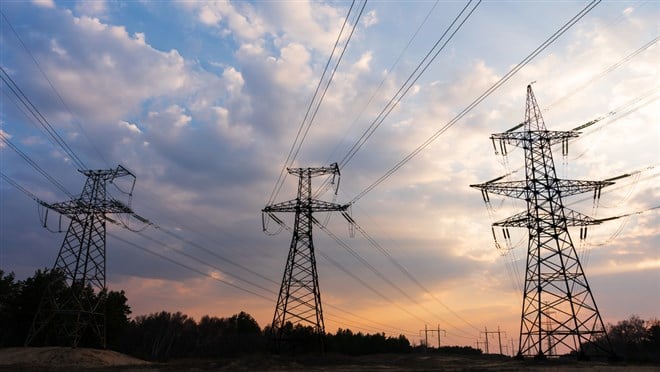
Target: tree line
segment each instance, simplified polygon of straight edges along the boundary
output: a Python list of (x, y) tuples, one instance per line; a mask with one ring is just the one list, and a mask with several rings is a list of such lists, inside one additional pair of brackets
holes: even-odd
[[(131, 310), (124, 291), (112, 291), (95, 293), (90, 289), (85, 295), (101, 301), (105, 314), (107, 348), (148, 360), (164, 361), (173, 358), (202, 357), (223, 357), (270, 352), (272, 346), (269, 342), (270, 325), (262, 329), (252, 316), (244, 312), (224, 318), (205, 316), (198, 321), (180, 312), (173, 313), (165, 311), (131, 318)], [(16, 280), (14, 273), (6, 273), (0, 269), (0, 347), (23, 346), (45, 289), (50, 284), (55, 292), (63, 292), (67, 285), (63, 274), (56, 270), (37, 270), (33, 276), (23, 280)], [(634, 315), (628, 319), (607, 325), (609, 341), (618, 357), (627, 361), (660, 363), (660, 322), (657, 318), (646, 321)], [(335, 333), (324, 334), (322, 341), (326, 351), (354, 355), (385, 353), (407, 353), (425, 350), (420, 346), (414, 347), (404, 335), (393, 337), (380, 333), (371, 334), (355, 333), (349, 329), (340, 329)], [(282, 350), (287, 353), (301, 353), (318, 352), (319, 337), (311, 327), (288, 323), (285, 327), (288, 339), (293, 341)], [(33, 342), (33, 346), (54, 345), (71, 346), (58, 337), (55, 328), (51, 326), (43, 331)], [(469, 347), (442, 347), (439, 353), (472, 355), (481, 354), (480, 350)], [(89, 329), (81, 338), (79, 347), (100, 347)], [(582, 345), (588, 355), (590, 345)], [(597, 339), (594, 343), (604, 342)]]
[[(198, 321), (180, 312), (171, 313), (166, 311), (130, 318), (131, 310), (124, 291), (112, 291), (95, 293), (90, 289), (84, 293), (93, 301), (100, 300), (105, 312), (106, 346), (110, 349), (148, 360), (163, 361), (173, 358), (202, 357), (222, 357), (269, 352), (271, 347), (269, 343), (270, 327), (261, 328), (252, 316), (244, 311), (226, 318), (204, 316)], [(64, 276), (59, 270), (36, 270), (35, 275), (24, 280), (16, 280), (15, 275), (0, 270), (0, 347), (15, 347), (24, 345), (42, 296), (49, 284), (53, 293), (63, 293), (67, 287)], [(413, 350), (406, 336), (390, 337), (383, 333), (371, 334), (355, 333), (348, 329), (339, 329), (336, 334), (327, 333), (323, 339), (326, 351), (349, 354), (404, 353)], [(285, 352), (318, 352), (318, 336), (312, 328), (287, 323), (288, 338), (298, 341), (285, 348)], [(48, 325), (30, 345), (37, 346), (52, 345), (69, 346), (68, 340), (60, 339), (54, 325)], [(87, 330), (79, 342), (79, 347), (100, 347), (92, 331)]]

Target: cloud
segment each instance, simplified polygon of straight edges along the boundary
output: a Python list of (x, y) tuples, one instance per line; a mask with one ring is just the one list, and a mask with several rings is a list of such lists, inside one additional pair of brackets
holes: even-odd
[(378, 18), (376, 12), (376, 10), (371, 10), (364, 15), (361, 22), (364, 28), (367, 28), (374, 25), (378, 23)]
[(90, 16), (103, 17), (108, 10), (107, 2), (103, 0), (96, 0), (94, 1), (80, 1), (76, 4), (75, 9), (78, 14)]
[(32, 0), (32, 3), (40, 7), (49, 8), (55, 8), (55, 4), (53, 0)]
[(201, 3), (193, 5), (200, 21), (204, 24), (210, 26), (218, 27), (226, 31), (227, 34), (231, 34), (241, 40), (248, 41), (253, 41), (261, 37), (265, 33), (261, 18), (256, 14), (251, 6), (246, 3), (240, 4), (241, 9), (240, 13), (229, 1), (216, 1), (209, 3)]
[(119, 121), (118, 124), (119, 126), (127, 129), (131, 132), (137, 134), (143, 133), (142, 132), (138, 127), (136, 124), (130, 123), (126, 121)]

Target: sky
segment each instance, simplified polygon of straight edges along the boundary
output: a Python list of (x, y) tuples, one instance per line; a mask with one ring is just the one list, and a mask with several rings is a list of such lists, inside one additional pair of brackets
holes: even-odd
[[(109, 169), (121, 164), (137, 176), (130, 207), (155, 225), (145, 226), (135, 219), (122, 218), (136, 233), (108, 224), (107, 279), (110, 290), (125, 290), (134, 316), (160, 311), (181, 311), (197, 319), (206, 314), (221, 317), (247, 311), (263, 326), (270, 325), (292, 235), (271, 222), (263, 233), (261, 209), (268, 203), (350, 8), (350, 1), (168, 2), (144, 1), (2, 1), (0, 65), (89, 169)], [(406, 336), (417, 344), (423, 327), (444, 329), (442, 344), (475, 346), (485, 328), (506, 331), (506, 340), (518, 338), (527, 242), (524, 230), (511, 230), (511, 246), (496, 248), (490, 224), (525, 209), (525, 203), (491, 195), (493, 210), (489, 212), (478, 190), (468, 187), (511, 172), (508, 180), (524, 178), (522, 151), (513, 149), (506, 158), (495, 154), (489, 136), (509, 129), (524, 120), (526, 86), (531, 83), (549, 130), (568, 130), (601, 117), (570, 144), (567, 157), (553, 147), (558, 176), (569, 179), (598, 180), (631, 173), (604, 190), (597, 207), (589, 194), (566, 198), (565, 205), (596, 218), (631, 215), (590, 227), (587, 240), (581, 241), (578, 230), (570, 230), (604, 323), (615, 323), (635, 313), (644, 319), (660, 316), (660, 248), (658, 183), (660, 88), (660, 3), (651, 1), (603, 1), (492, 93), (384, 181), (356, 200), (350, 211), (361, 228), (378, 243), (379, 250), (358, 232), (353, 238), (339, 213), (317, 216), (344, 246), (316, 227), (313, 234), (327, 332), (341, 328)], [(451, 121), (584, 8), (587, 3), (572, 1), (482, 1), (349, 162), (342, 165), (338, 196), (327, 191), (318, 198), (347, 204)], [(369, 1), (356, 19), (363, 2), (356, 2), (332, 62), (346, 44), (345, 50), (292, 167), (318, 167), (341, 161), (435, 44), (466, 3), (455, 1)], [(64, 233), (57, 233), (59, 220), (52, 212), (45, 230), (38, 204), (4, 180), (0, 184), (0, 269), (22, 279), (54, 264)], [(7, 84), (1, 83), (0, 132), (73, 195), (81, 192), (85, 179), (71, 158), (55, 145), (19, 103)], [(4, 143), (0, 145), (1, 172), (43, 201), (54, 203), (70, 198)], [(295, 199), (297, 180), (289, 175), (273, 202)], [(119, 180), (119, 188), (109, 187), (114, 198), (128, 201)], [(279, 217), (291, 227), (294, 215), (282, 213)]]

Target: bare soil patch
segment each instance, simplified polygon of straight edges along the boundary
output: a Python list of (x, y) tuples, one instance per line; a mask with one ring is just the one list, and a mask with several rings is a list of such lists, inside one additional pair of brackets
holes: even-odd
[(140, 366), (149, 366), (151, 363), (123, 354), (114, 351), (84, 348), (52, 347), (24, 347), (20, 348), (6, 348), (0, 349), (0, 369), (7, 370), (81, 370), (98, 368)]

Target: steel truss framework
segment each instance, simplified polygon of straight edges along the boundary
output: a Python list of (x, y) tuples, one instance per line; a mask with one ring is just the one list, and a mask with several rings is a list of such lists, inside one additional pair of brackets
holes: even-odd
[(349, 206), (312, 199), (312, 178), (319, 176), (332, 176), (334, 181), (340, 174), (337, 163), (333, 163), (330, 167), (302, 168), (287, 168), (290, 174), (298, 176), (298, 189), (296, 199), (269, 205), (261, 211), (277, 219), (271, 214), (277, 212), (286, 212), (295, 213), (294, 229), (290, 247), (276, 306), (271, 329), (271, 341), (274, 351), (280, 351), (284, 343), (293, 343), (287, 328), (287, 322), (296, 323), (312, 327), (319, 338), (319, 348), (322, 352), (324, 348), (323, 338), (325, 330), (312, 233), (312, 226), (315, 221), (313, 212), (324, 212), (345, 211)]
[(107, 184), (120, 177), (133, 177), (132, 186), (135, 182), (135, 175), (120, 165), (116, 169), (102, 170), (80, 170), (87, 178), (81, 194), (78, 198), (63, 202), (51, 204), (40, 202), (46, 207), (68, 217), (70, 223), (53, 268), (53, 272), (60, 272), (64, 277), (67, 287), (64, 293), (57, 293), (52, 282), (47, 286), (41, 300), (26, 341), (26, 345), (31, 345), (49, 324), (53, 324), (56, 332), (55, 339), (48, 342), (64, 343), (76, 348), (85, 334), (90, 329), (100, 347), (106, 348), (105, 310), (104, 306), (106, 293), (106, 214), (132, 213), (130, 207), (117, 200), (110, 198), (107, 189)]
[(569, 139), (578, 137), (579, 131), (548, 131), (546, 127), (531, 87), (527, 86), (526, 116), (521, 131), (514, 131), (517, 127), (506, 132), (492, 135), (493, 146), (498, 141), (502, 154), (506, 156), (506, 146), (511, 145), (523, 148), (524, 152), (526, 177), (522, 181), (497, 182), (500, 178), (482, 184), (470, 185), (481, 190), (485, 201), (489, 203), (488, 192), (525, 200), (528, 210), (492, 224), (504, 228), (519, 227), (528, 228), (528, 248), (519, 340), (519, 356), (545, 357), (554, 355), (559, 350), (568, 350), (584, 358), (585, 346), (612, 355), (612, 349), (598, 309), (567, 227), (595, 225), (601, 222), (563, 206), (563, 197), (593, 191), (595, 199), (600, 196), (601, 189), (614, 183), (610, 181), (593, 181), (565, 180), (557, 178), (550, 146), (561, 143), (565, 155)]

